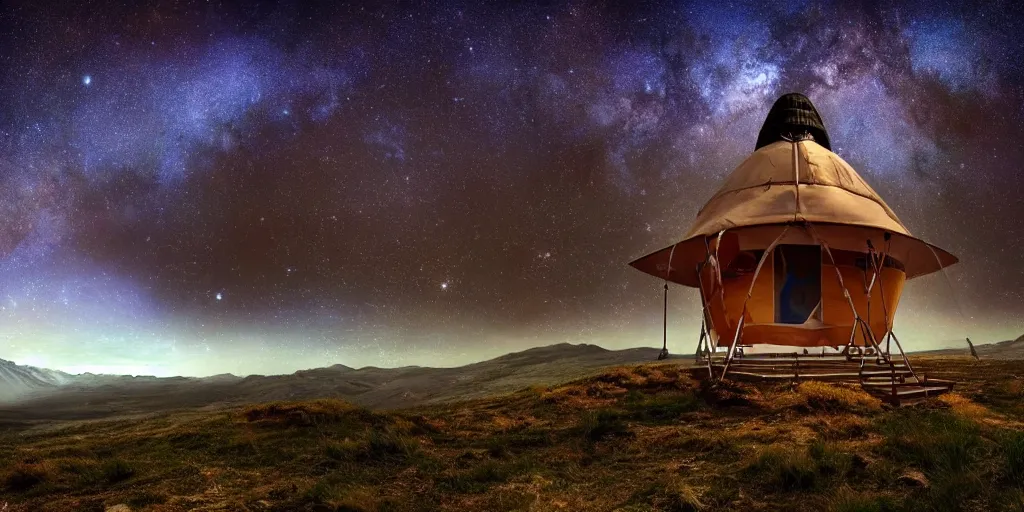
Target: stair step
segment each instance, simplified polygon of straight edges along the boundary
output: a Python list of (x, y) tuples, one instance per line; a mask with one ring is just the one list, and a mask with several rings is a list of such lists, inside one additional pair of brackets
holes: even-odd
[(872, 394), (891, 395), (891, 389), (895, 388), (897, 397), (920, 395), (935, 396), (950, 391), (950, 388), (945, 386), (922, 386), (918, 385), (904, 386), (898, 384), (894, 386), (888, 386), (884, 388), (875, 388), (871, 390), (876, 392)]
[[(756, 363), (740, 362), (734, 361), (729, 366), (756, 368), (764, 367), (768, 368), (775, 367), (785, 367), (790, 368), (794, 367), (807, 368), (823, 368), (846, 367), (860, 367), (859, 362), (847, 362), (827, 364), (821, 363), (810, 363), (802, 362), (798, 364), (781, 362), (773, 363)], [(890, 368), (890, 365), (885, 363), (875, 363), (872, 362), (862, 365), (867, 368)], [(897, 369), (906, 368), (905, 364), (891, 365)], [(725, 363), (714, 362), (711, 364), (723, 364)]]
[(740, 380), (748, 379), (765, 380), (843, 380), (856, 381), (859, 376), (857, 372), (845, 372), (823, 373), (814, 374), (812, 373), (802, 373), (798, 374), (790, 373), (781, 373), (773, 374), (757, 373), (729, 370), (729, 378), (734, 378)]

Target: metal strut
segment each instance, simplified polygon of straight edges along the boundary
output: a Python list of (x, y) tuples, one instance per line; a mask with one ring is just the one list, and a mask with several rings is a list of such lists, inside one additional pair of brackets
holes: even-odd
[[(704, 282), (702, 276), (702, 268), (711, 260), (710, 250), (708, 250), (706, 261), (697, 265), (697, 275), (702, 305), (702, 314), (701, 335), (702, 339), (706, 335), (704, 355), (705, 355), (705, 361), (709, 374), (709, 378), (714, 379), (714, 374), (712, 363), (712, 357), (717, 348), (711, 335), (710, 331), (715, 328), (708, 311), (708, 303), (704, 293)], [(700, 363), (699, 355), (696, 363)]]
[[(918, 378), (906, 354), (903, 350), (894, 332), (894, 315), (890, 317), (885, 298), (885, 290), (883, 282), (883, 270), (885, 266), (885, 262), (891, 252), (891, 245), (892, 235), (887, 231), (883, 233), (883, 238), (885, 242), (885, 248), (878, 261), (872, 256), (872, 264), (878, 280), (883, 309), (886, 321), (885, 346), (885, 353), (888, 359), (888, 363), (894, 369), (892, 361), (891, 346), (891, 342), (894, 340), (899, 351), (904, 364), (911, 373), (913, 377)], [(869, 239), (868, 244), (870, 250), (869, 254), (874, 251)]]
[(704, 345), (706, 334), (705, 324), (703, 319), (702, 319), (700, 335), (699, 336), (697, 347), (695, 351), (695, 358), (694, 360), (695, 364), (699, 364), (703, 355), (704, 355), (705, 351)]
[[(882, 352), (868, 324), (861, 318), (853, 302), (852, 297), (845, 283), (838, 265), (833, 256), (827, 243), (817, 235), (816, 231), (811, 224), (805, 224), (803, 227), (816, 243), (820, 245), (825, 252), (836, 272), (837, 279), (854, 317), (854, 325), (851, 333), (850, 346), (853, 346), (858, 328), (862, 329), (862, 336), (865, 342), (864, 349), (860, 349), (861, 355), (861, 366), (863, 366), (864, 360), (864, 353), (869, 345), (875, 349), (877, 354)], [(887, 355), (882, 357), (889, 363)]]
[(740, 339), (747, 311), (747, 305), (752, 295), (753, 288), (756, 284), (758, 276), (768, 255), (770, 255), (778, 244), (784, 237), (791, 226), (787, 225), (773, 242), (770, 244), (762, 255), (755, 269), (748, 292), (744, 300), (740, 316), (737, 322), (733, 341), (726, 354), (720, 379), (724, 379), (735, 354), (736, 348)]

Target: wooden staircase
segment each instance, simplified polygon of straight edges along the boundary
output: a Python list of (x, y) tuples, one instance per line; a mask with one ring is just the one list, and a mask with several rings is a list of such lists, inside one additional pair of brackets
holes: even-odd
[(938, 379), (929, 379), (925, 376), (918, 377), (911, 375), (897, 381), (886, 380), (882, 381), (861, 380), (861, 386), (869, 393), (886, 402), (896, 405), (906, 405), (915, 403), (952, 391), (955, 382)]

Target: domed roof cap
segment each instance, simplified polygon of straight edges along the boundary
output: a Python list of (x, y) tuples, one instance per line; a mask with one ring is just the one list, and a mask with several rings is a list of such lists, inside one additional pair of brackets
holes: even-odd
[(809, 98), (799, 93), (789, 93), (782, 96), (773, 104), (759, 133), (754, 151), (775, 142), (785, 140), (798, 140), (805, 139), (808, 135), (821, 146), (831, 151), (830, 139), (819, 114)]

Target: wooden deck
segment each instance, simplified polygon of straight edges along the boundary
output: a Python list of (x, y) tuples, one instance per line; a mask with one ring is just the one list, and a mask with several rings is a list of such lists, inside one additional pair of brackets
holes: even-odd
[[(922, 374), (918, 374), (901, 360), (894, 359), (890, 362), (874, 355), (864, 358), (839, 354), (755, 354), (736, 357), (729, 365), (725, 376), (731, 379), (747, 381), (795, 381), (810, 380), (860, 383), (864, 390), (882, 400), (895, 405), (912, 404), (953, 390), (954, 382), (945, 380), (929, 379)], [(719, 376), (726, 370), (724, 356), (716, 355), (710, 361), (702, 360), (701, 364), (710, 367), (712, 375)]]

